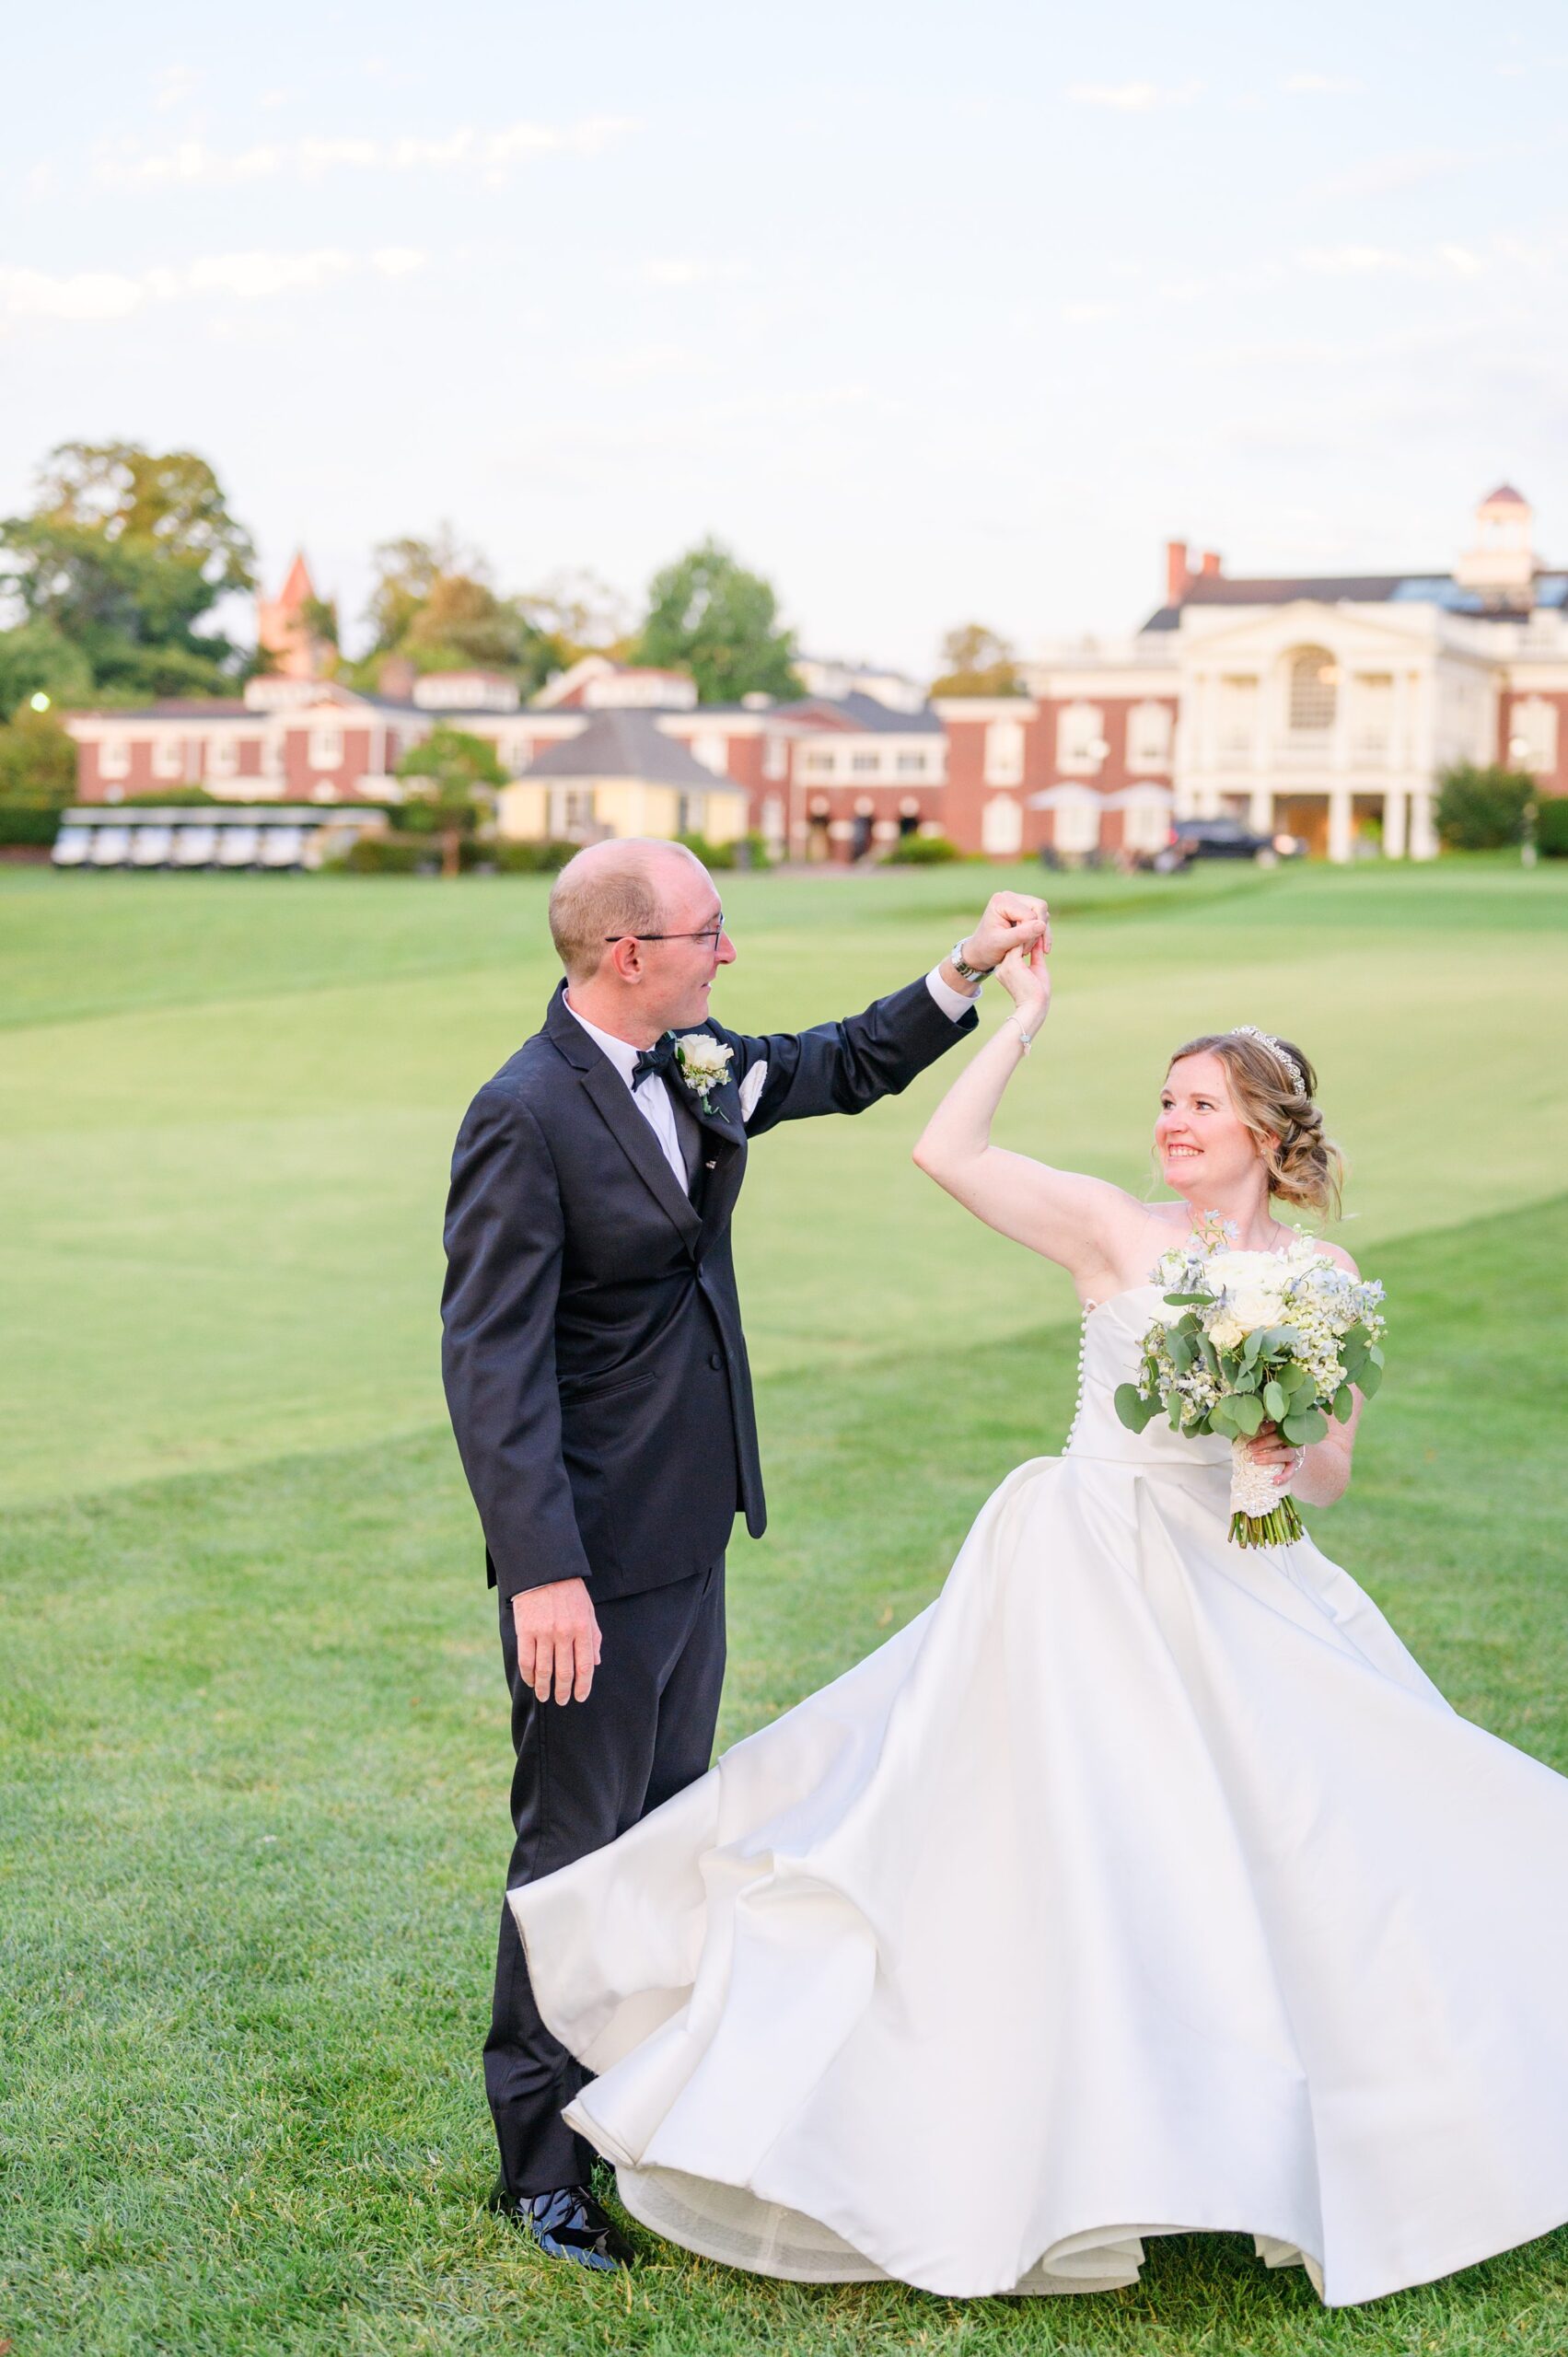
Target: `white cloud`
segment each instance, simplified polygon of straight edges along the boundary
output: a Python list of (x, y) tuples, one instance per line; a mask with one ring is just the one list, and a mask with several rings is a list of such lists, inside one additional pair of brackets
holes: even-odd
[(159, 76), (153, 102), (159, 110), (168, 110), (180, 105), (194, 94), (199, 76), (188, 64), (176, 63), (165, 67)]
[(269, 143), (235, 150), (188, 138), (162, 151), (140, 151), (127, 147), (100, 156), (96, 175), (101, 185), (125, 189), (232, 185), (260, 179), (286, 178), (310, 181), (337, 171), (399, 172), (477, 168), (493, 180), (520, 161), (552, 155), (598, 156), (633, 127), (628, 118), (602, 115), (563, 124), (519, 122), (488, 133), (466, 125), (436, 137), (305, 136), (287, 143)]
[(382, 248), (366, 259), (336, 247), (296, 252), (256, 250), (198, 258), (183, 264), (156, 266), (135, 274), (107, 273), (51, 273), (29, 269), (0, 269), (0, 319), (102, 321), (122, 319), (150, 305), (215, 299), (261, 303), (289, 293), (317, 293), (368, 268), (380, 276), (398, 280), (424, 268), (426, 257), (416, 248)]
[(643, 264), (641, 275), (645, 285), (668, 289), (678, 289), (715, 283), (732, 283), (747, 276), (745, 265), (736, 262), (723, 262), (697, 257), (671, 256), (650, 259)]
[(1398, 192), (1459, 171), (1481, 158), (1474, 151), (1452, 148), (1400, 151), (1373, 158), (1308, 191), (1310, 197), (1320, 199), (1358, 198)]
[(1342, 77), (1309, 72), (1293, 74), (1283, 81), (1282, 87), (1288, 94), (1316, 96), (1365, 96), (1365, 85), (1352, 77)]
[(1372, 246), (1353, 245), (1303, 250), (1295, 258), (1302, 268), (1315, 274), (1331, 276), (1400, 275), (1431, 279), (1447, 271), (1465, 276), (1477, 276), (1487, 267), (1484, 259), (1471, 249), (1446, 243), (1416, 253)]
[(1121, 307), (1114, 301), (1099, 299), (1069, 302), (1061, 307), (1060, 316), (1063, 323), (1070, 325), (1087, 325), (1104, 321), (1117, 316)]
[(1072, 86), (1067, 95), (1073, 103), (1128, 111), (1146, 111), (1164, 106), (1188, 104), (1199, 96), (1203, 85), (1193, 80), (1178, 87), (1160, 86), (1144, 79), (1119, 85), (1078, 84)]

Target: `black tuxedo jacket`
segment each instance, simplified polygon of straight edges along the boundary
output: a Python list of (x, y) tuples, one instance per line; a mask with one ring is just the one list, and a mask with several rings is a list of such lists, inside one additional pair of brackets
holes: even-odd
[[(702, 1163), (694, 1200), (681, 1187), (623, 1079), (555, 993), (543, 1026), (473, 1098), (456, 1142), (446, 1228), (443, 1371), (451, 1420), (484, 1534), (488, 1579), (504, 1596), (576, 1576), (600, 1599), (651, 1589), (705, 1569), (722, 1556), (738, 1510), (760, 1537), (765, 1512), (751, 1387), (731, 1256), (730, 1224), (751, 1139), (783, 1120), (862, 1109), (907, 1084), (977, 1022), (972, 1011), (955, 1024), (920, 980), (851, 1018), (796, 1034), (746, 1037), (710, 1020), (703, 1028), (732, 1050), (728, 1078), (710, 1094), (707, 1112), (677, 1078), (670, 1084), (702, 1125)], [(760, 1061), (768, 1074), (749, 1120), (742, 1120), (739, 1084)]]

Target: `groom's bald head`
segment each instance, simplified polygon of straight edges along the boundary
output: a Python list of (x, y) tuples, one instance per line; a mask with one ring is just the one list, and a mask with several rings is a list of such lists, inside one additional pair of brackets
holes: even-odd
[(569, 981), (584, 981), (598, 971), (608, 942), (616, 935), (647, 935), (669, 929), (665, 919), (710, 880), (701, 862), (682, 845), (656, 839), (607, 840), (578, 852), (558, 876), (549, 901), (549, 922), (554, 946)]

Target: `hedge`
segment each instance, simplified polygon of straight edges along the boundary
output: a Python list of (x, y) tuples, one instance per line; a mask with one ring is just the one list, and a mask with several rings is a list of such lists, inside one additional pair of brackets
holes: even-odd
[(63, 809), (58, 806), (0, 802), (0, 845), (52, 846), (59, 830)]
[(1434, 815), (1440, 840), (1447, 849), (1466, 851), (1495, 850), (1522, 840), (1526, 808), (1535, 794), (1532, 779), (1496, 766), (1481, 767), (1467, 763), (1452, 768), (1443, 775)]
[(887, 864), (917, 865), (947, 864), (958, 860), (962, 855), (958, 846), (945, 836), (912, 833), (900, 838), (887, 855)]
[(1539, 799), (1537, 807), (1536, 841), (1540, 854), (1547, 857), (1568, 858), (1568, 796), (1543, 796)]

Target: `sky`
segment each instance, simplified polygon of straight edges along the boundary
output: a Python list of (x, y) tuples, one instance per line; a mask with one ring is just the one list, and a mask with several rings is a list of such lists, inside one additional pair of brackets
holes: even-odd
[(7, 29), (7, 135), (0, 166), (0, 514), (26, 505), (38, 462), (66, 437), (194, 448), (212, 460), (275, 586), (298, 545), (355, 644), (378, 540), (449, 525), (510, 591), (587, 567), (636, 604), (653, 570), (709, 532), (772, 579), (807, 652), (931, 673), (943, 631), (978, 618), (1029, 653), (1063, 635), (1131, 630), (1159, 602), (1167, 537), (1219, 549), (1229, 572), (1447, 567), (1465, 542), (1474, 503), (1505, 478), (1534, 501), (1541, 553), (1568, 563), (1567, 14), (1560, 0), (1248, 6), (795, 0), (789, 9), (613, 0), (587, 8), (279, 0), (239, 13), (179, 0), (80, 0)]

